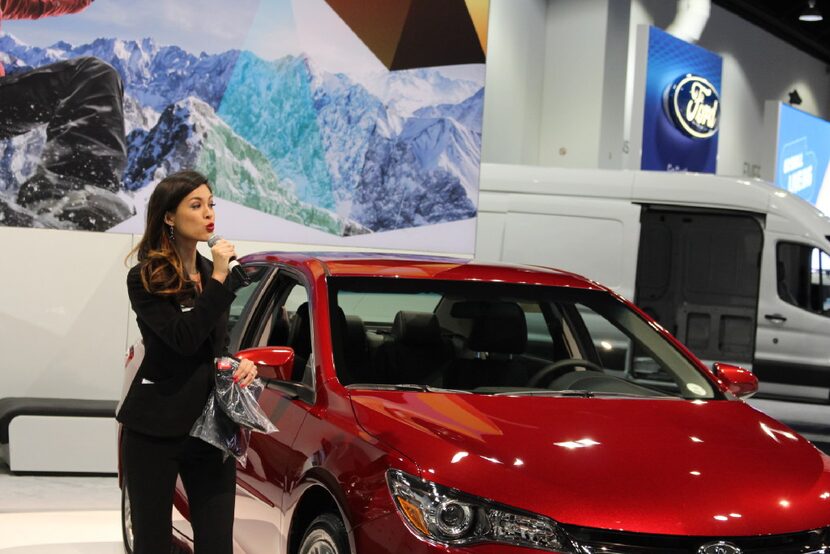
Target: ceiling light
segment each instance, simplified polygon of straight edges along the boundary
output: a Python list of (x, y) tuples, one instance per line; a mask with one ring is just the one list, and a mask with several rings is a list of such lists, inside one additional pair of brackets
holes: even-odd
[(799, 15), (799, 21), (812, 22), (822, 21), (823, 17), (820, 11), (816, 8), (816, 4), (815, 0), (808, 0), (807, 4), (808, 4), (807, 8)]

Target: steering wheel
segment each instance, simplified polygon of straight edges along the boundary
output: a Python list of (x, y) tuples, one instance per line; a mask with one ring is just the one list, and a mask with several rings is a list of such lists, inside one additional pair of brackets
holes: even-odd
[(536, 372), (527, 382), (527, 387), (535, 387), (545, 379), (549, 382), (569, 372), (574, 367), (580, 366), (584, 367), (588, 370), (599, 372), (603, 372), (602, 367), (595, 363), (584, 359), (566, 358), (545, 366)]

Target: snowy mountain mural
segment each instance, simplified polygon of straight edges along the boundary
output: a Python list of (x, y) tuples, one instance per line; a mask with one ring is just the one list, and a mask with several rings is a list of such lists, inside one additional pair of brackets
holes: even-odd
[(131, 150), (124, 183), (143, 184), (156, 181), (164, 175), (188, 167), (200, 167), (213, 185), (216, 196), (249, 206), (255, 206), (261, 211), (298, 223), (309, 225), (334, 234), (349, 235), (370, 232), (367, 228), (308, 203), (301, 201), (291, 189), (280, 182), (267, 158), (257, 149), (233, 132), (206, 103), (193, 97), (189, 97), (170, 106), (162, 113), (153, 129), (133, 142), (135, 150)]
[[(482, 83), (449, 78), (432, 68), (354, 76), (322, 71), (304, 54), (267, 61), (243, 49), (214, 54), (194, 54), (176, 46), (160, 46), (150, 39), (135, 41), (100, 38), (77, 47), (61, 41), (46, 48), (27, 46), (7, 33), (0, 36), (0, 50), (12, 58), (8, 73), (78, 56), (95, 56), (115, 67), (124, 81), (128, 163), (123, 179), (123, 193), (128, 197), (181, 167), (195, 167), (209, 176), (218, 197), (335, 235), (347, 236), (471, 218), (476, 215), (483, 101)], [(7, 199), (35, 169), (45, 133), (40, 130), (0, 142), (0, 191)]]

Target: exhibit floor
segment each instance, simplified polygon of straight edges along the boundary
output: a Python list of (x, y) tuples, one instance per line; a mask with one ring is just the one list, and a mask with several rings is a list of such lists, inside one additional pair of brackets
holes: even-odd
[[(120, 521), (120, 491), (115, 477), (32, 475), (11, 475), (7, 466), (0, 463), (0, 554), (123, 554)], [(797, 403), (751, 398), (750, 404), (789, 425), (811, 440), (825, 452), (830, 452), (830, 405)]]
[(7, 466), (0, 464), (0, 551), (4, 554), (100, 554), (123, 553), (120, 523), (120, 493), (116, 477), (41, 476), (11, 475)]

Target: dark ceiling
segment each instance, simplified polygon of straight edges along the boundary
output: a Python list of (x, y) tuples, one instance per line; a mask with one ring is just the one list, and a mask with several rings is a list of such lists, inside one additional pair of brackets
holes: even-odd
[(818, 22), (802, 22), (797, 18), (807, 6), (807, 0), (713, 0), (713, 3), (740, 16), (826, 63), (830, 65), (830, 0), (816, 0), (816, 6), (823, 14), (825, 20)]

